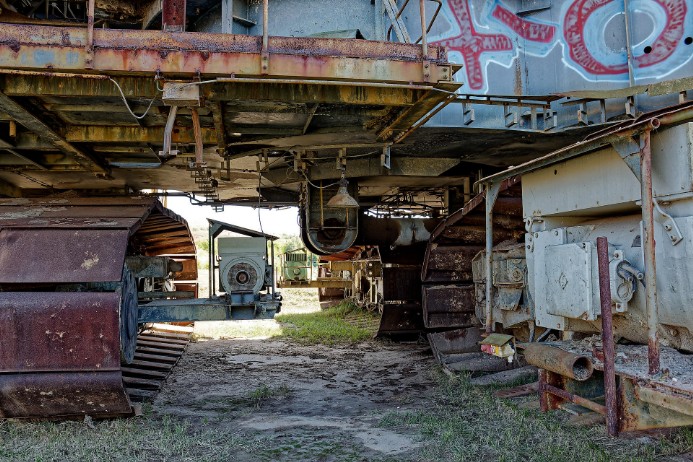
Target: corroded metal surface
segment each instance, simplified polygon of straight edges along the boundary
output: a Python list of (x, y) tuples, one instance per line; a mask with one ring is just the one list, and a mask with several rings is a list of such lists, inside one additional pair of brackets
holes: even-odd
[(597, 242), (597, 247), (599, 274), (599, 286), (602, 326), (602, 335), (604, 374), (604, 384), (607, 428), (609, 436), (616, 436), (618, 432), (617, 414), (618, 410), (616, 380), (614, 367), (615, 347), (613, 328), (613, 319), (611, 305), (611, 293), (609, 271), (609, 253), (607, 237), (598, 237)]
[(127, 230), (74, 230), (41, 228), (28, 230), (24, 229), (0, 229), (0, 284), (15, 283), (68, 283), (120, 281), (128, 236)]
[[(431, 234), (422, 266), (421, 279), (423, 283), (423, 310), (426, 327), (451, 329), (475, 326), (480, 321), (475, 309), (477, 298), (474, 286), (472, 263), (476, 255), (483, 250), (486, 239), (484, 211), (485, 193), (481, 193), (466, 203), (464, 207), (453, 213), (436, 227)], [(494, 230), (493, 235), (494, 244), (505, 242), (516, 242), (521, 239), (525, 231), (522, 216), (522, 201), (518, 190), (519, 178), (512, 178), (502, 183), (500, 195), (495, 203), (493, 217)]]
[(0, 417), (55, 418), (89, 416), (96, 417), (131, 415), (131, 406), (122, 384), (121, 359), (132, 363), (137, 332), (137, 283), (124, 267), (126, 252), (131, 255), (172, 255), (176, 261), (171, 263), (190, 281), (184, 288), (196, 290), (195, 244), (185, 221), (165, 208), (154, 198), (138, 198), (67, 198), (0, 200), (0, 330), (3, 334), (0, 352)]
[(529, 343), (524, 345), (523, 355), (527, 363), (538, 367), (579, 381), (583, 381), (589, 379), (593, 372), (593, 366), (591, 361), (587, 356), (574, 354), (557, 348), (538, 343)]
[(133, 415), (132, 408), (123, 388), (121, 371), (105, 372), (45, 373), (21, 374), (0, 374), (0, 388), (3, 398), (0, 402), (0, 418), (76, 418), (88, 415), (92, 417), (112, 417)]
[(2, 373), (51, 372), (91, 370), (119, 370), (120, 356), (118, 336), (120, 295), (116, 293), (87, 293), (1, 292), (0, 297), (0, 330), (4, 339), (0, 353), (0, 369)]

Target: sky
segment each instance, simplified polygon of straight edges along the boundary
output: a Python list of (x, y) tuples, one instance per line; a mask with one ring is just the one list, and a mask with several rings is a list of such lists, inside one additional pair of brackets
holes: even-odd
[[(231, 206), (226, 206), (224, 212), (217, 213), (211, 207), (192, 205), (186, 197), (167, 197), (166, 206), (187, 220), (191, 228), (207, 227), (209, 222), (205, 219), (209, 218), (258, 231), (261, 231), (258, 215), (258, 210), (251, 207)], [(261, 209), (260, 214), (262, 222), (262, 228), (264, 232), (273, 235), (300, 235), (300, 230), (297, 222), (298, 207), (279, 209)]]

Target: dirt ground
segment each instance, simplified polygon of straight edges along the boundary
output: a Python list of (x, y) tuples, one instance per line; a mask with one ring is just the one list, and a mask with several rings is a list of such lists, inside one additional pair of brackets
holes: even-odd
[(330, 461), (335, 460), (415, 460), (416, 449), (421, 445), (414, 436), (377, 427), (384, 416), (395, 410), (414, 410), (426, 406), (426, 391), (434, 385), (429, 373), (434, 363), (426, 346), (407, 344), (360, 344), (352, 347), (304, 346), (287, 341), (232, 339), (203, 341), (192, 344), (154, 403), (154, 412), (182, 417), (205, 425), (217, 425), (226, 430), (235, 429), (239, 437), (254, 443), (239, 449), (236, 460)]

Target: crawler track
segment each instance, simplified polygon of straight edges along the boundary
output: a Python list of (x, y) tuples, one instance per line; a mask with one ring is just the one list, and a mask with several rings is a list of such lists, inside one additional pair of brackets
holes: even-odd
[(131, 363), (121, 368), (126, 392), (132, 402), (151, 402), (156, 396), (175, 366), (183, 355), (190, 341), (193, 328), (162, 325), (156, 324), (149, 327), (138, 335), (134, 359)]
[[(440, 363), (455, 370), (475, 372), (507, 369), (507, 362), (491, 356), (479, 353), (482, 313), (476, 313), (477, 301), (486, 295), (476, 291), (472, 271), (472, 262), (475, 256), (485, 248), (485, 193), (474, 197), (462, 208), (452, 214), (433, 231), (427, 247), (421, 273), (423, 320), (428, 332), (428, 338), (436, 357)], [(518, 180), (512, 179), (503, 183), (493, 211), (494, 245), (505, 241), (518, 241), (525, 232), (522, 214), (522, 199)]]
[(0, 352), (0, 418), (78, 418), (87, 415), (95, 418), (131, 415), (133, 411), (126, 389), (154, 388), (154, 384), (145, 381), (166, 378), (151, 365), (141, 370), (136, 361), (159, 359), (147, 355), (169, 358), (168, 363), (173, 365), (185, 348), (168, 338), (152, 343), (151, 334), (138, 338), (137, 314), (139, 282), (125, 264), (126, 257), (168, 256), (183, 263), (183, 270), (177, 273), (174, 291), (196, 294), (197, 273), (194, 241), (185, 221), (166, 208), (155, 198), (91, 198), (57, 197), (44, 199), (0, 200), (0, 330), (3, 334)]

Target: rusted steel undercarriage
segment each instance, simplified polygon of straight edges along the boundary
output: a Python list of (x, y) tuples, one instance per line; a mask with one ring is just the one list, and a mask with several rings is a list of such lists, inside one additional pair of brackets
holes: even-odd
[[(171, 253), (183, 259), (184, 279), (194, 280), (194, 246), (185, 225), (152, 199), (127, 199), (155, 188), (221, 209), (226, 204), (269, 206), (299, 205), (303, 242), (313, 252), (335, 261), (334, 271), (349, 271), (353, 286), (348, 290), (363, 307), (383, 309), (382, 333), (418, 332), (425, 324), (437, 357), (476, 358), (480, 348), (500, 356), (493, 367), (507, 367), (516, 343), (557, 339), (558, 356), (583, 354), (597, 378), (586, 387), (552, 368), (553, 356), (534, 361), (542, 370), (540, 389), (544, 410), (567, 400), (607, 414), (610, 431), (690, 423), (691, 382), (672, 384), (664, 368), (693, 347), (690, 271), (691, 193), (691, 125), (659, 135), (658, 130), (691, 121), (690, 0), (660, 3), (645, 16), (634, 6), (559, 0), (546, 7), (527, 9), (526, 2), (441, 1), (305, 2), (319, 20), (307, 22), (292, 2), (185, 0), (116, 1), (84, 0), (64, 2), (4, 0), (0, 5), (0, 195), (22, 199), (0, 205), (0, 273), (2, 416), (126, 415), (131, 411), (122, 385), (120, 360), (129, 361), (135, 348), (139, 291), (131, 274), (150, 259)], [(232, 317), (230, 304), (212, 298), (188, 305), (165, 299), (140, 312), (163, 321)], [(159, 276), (153, 300), (194, 295), (195, 283), (175, 283)], [(600, 334), (604, 342), (589, 355), (566, 340)], [(250, 293), (235, 293), (247, 317), (258, 315)], [(657, 285), (655, 235), (660, 261), (675, 262)], [(333, 17), (347, 11), (349, 27), (331, 31)], [(636, 25), (651, 45), (632, 44), (629, 30)], [(587, 46), (585, 30), (601, 18), (603, 28)], [(269, 317), (280, 308), (272, 292), (261, 309)], [(351, 198), (351, 206), (329, 206), (332, 195)], [(600, 158), (581, 164), (567, 162), (583, 153)], [(78, 197), (44, 198), (65, 191), (77, 192)], [(617, 351), (635, 359), (628, 364), (613, 358)], [(614, 336), (645, 348), (613, 344)], [(622, 423), (613, 419), (620, 398)], [(605, 406), (591, 402), (605, 393)], [(282, 37), (270, 33), (270, 25), (280, 28)]]
[[(132, 407), (124, 386), (121, 366), (131, 363), (144, 353), (136, 347), (138, 331), (138, 292), (145, 292), (144, 284), (149, 282), (148, 295), (165, 292), (197, 294), (197, 269), (194, 242), (185, 221), (164, 207), (155, 198), (74, 198), (60, 196), (37, 200), (0, 200), (0, 330), (2, 334), (0, 353), (0, 418), (21, 417), (79, 418), (86, 415), (97, 417), (132, 415)], [(176, 283), (170, 278), (141, 278), (142, 262), (164, 265), (163, 276), (175, 270)]]

